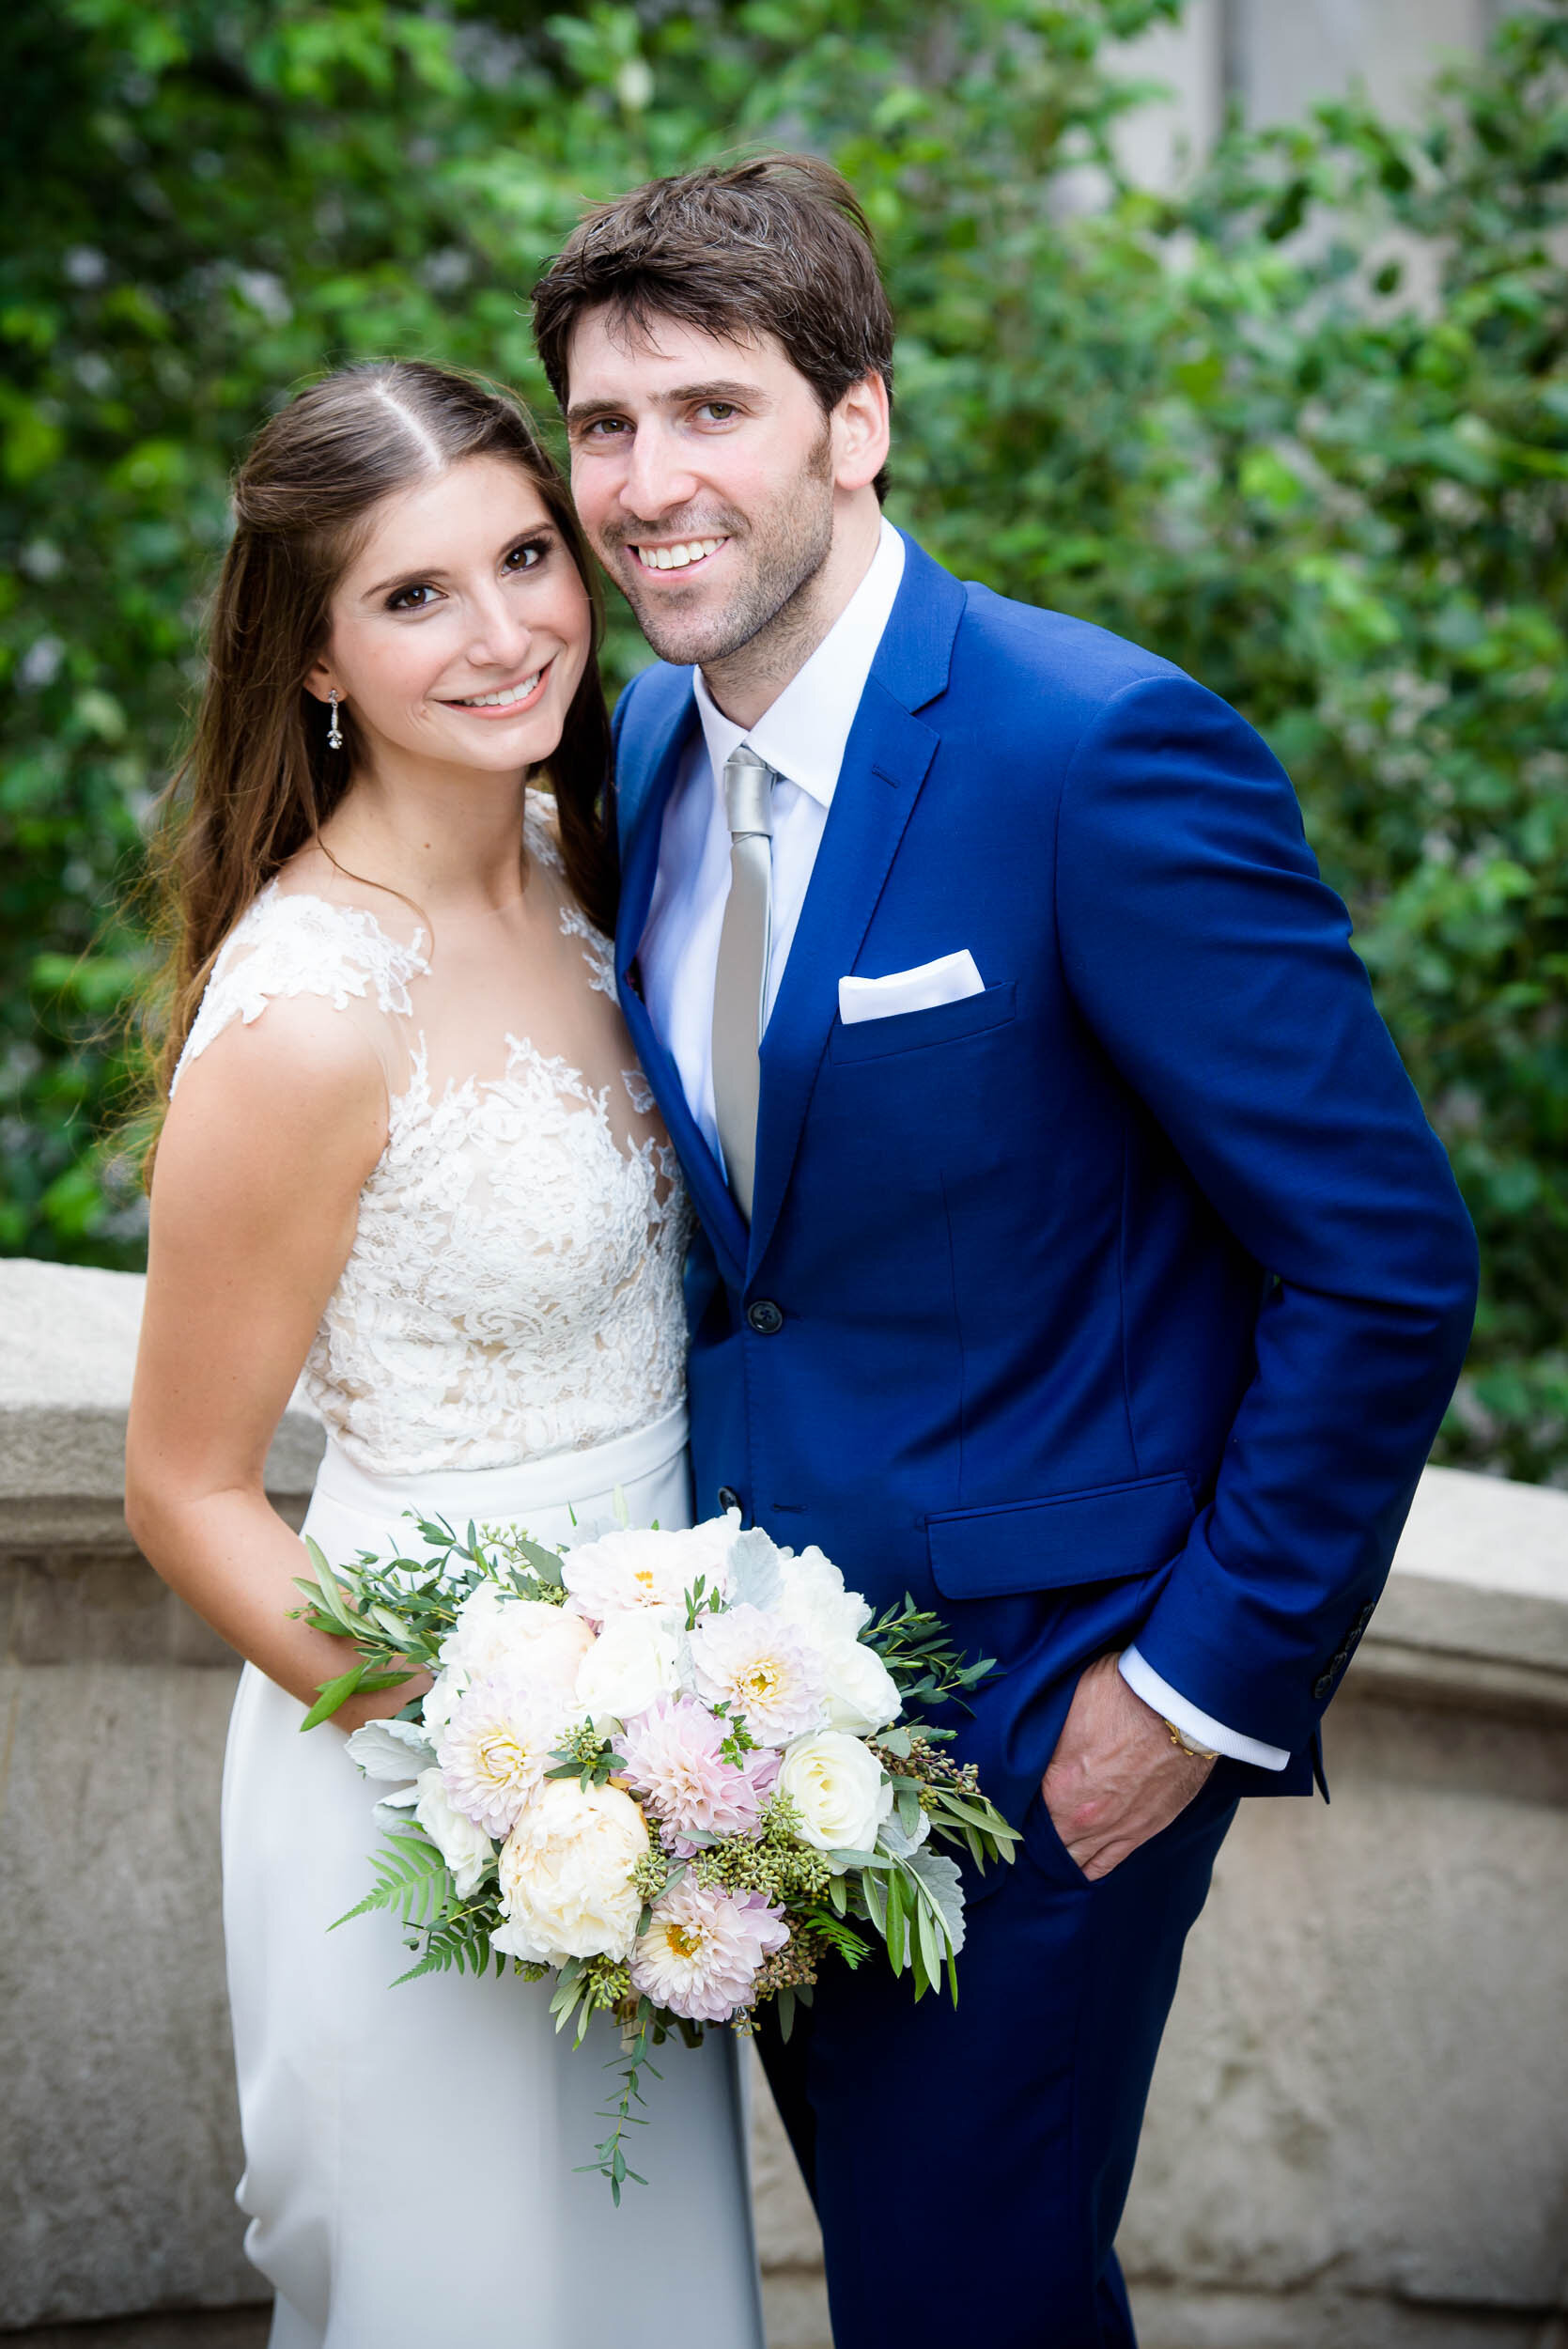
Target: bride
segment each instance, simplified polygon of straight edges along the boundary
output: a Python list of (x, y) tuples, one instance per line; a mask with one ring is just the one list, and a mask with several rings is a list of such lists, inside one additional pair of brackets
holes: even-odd
[(329, 1439), (305, 1525), (332, 1559), (396, 1542), (407, 1508), (558, 1539), (611, 1522), (622, 1492), (635, 1523), (689, 1523), (680, 1278), (690, 1211), (616, 1006), (609, 949), (614, 871), (602, 799), (608, 752), (588, 559), (562, 483), (516, 405), (489, 388), (423, 365), (378, 364), (340, 372), (293, 399), (263, 430), (236, 482), (237, 526), (215, 603), (210, 672), (170, 864), (173, 987), (143, 1339), (128, 1441), (127, 1517), (147, 1557), (246, 1659), (230, 1729), (223, 1797), (225, 1922), (245, 2157), (246, 2248), (276, 2293), (272, 2349), (606, 2349), (621, 2340), (697, 2349), (759, 2349), (761, 2331), (732, 2039), (663, 2060), (642, 2170), (617, 2213), (589, 2158), (617, 2041), (604, 2019), (576, 2054), (551, 2029), (546, 1986), (439, 1974), (390, 1990), (408, 1959), (396, 1923), (380, 1916), (328, 1933), (367, 1884), (375, 1794), (344, 1753), (344, 1731), (399, 1708), (423, 1683), (360, 1699), (303, 1737), (303, 1708), (349, 1660), (345, 1643), (289, 1620), (304, 1552), (262, 1489), (267, 1446), (301, 1372)]

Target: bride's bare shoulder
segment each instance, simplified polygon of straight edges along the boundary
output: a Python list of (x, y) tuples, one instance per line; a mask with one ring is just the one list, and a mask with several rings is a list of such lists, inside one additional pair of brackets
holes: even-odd
[(400, 947), (420, 953), (427, 942), (427, 928), (420, 909), (405, 894), (340, 863), (318, 843), (311, 843), (282, 865), (269, 888), (277, 899), (303, 901), (330, 909), (365, 924)]

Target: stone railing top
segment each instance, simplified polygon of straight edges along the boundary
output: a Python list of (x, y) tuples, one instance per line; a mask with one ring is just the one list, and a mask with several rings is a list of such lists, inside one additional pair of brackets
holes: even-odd
[[(1568, 1493), (1433, 1467), (1423, 1476), (1383, 1600), (1354, 1667), (1355, 1682), (1368, 1694), (1388, 1684), (1468, 1703), (1483, 1685), (1505, 1708), (1568, 1712)], [(140, 1276), (21, 1260), (0, 1262), (0, 1546), (7, 1548), (127, 1546), (119, 1507), (124, 1417), (132, 1384), (143, 1289)], [(269, 1456), (268, 1487), (281, 1499), (300, 1500), (309, 1490), (322, 1441), (320, 1427), (296, 1395)]]
[[(124, 1427), (134, 1368), (145, 1283), (139, 1275), (21, 1259), (0, 1259), (0, 1543), (8, 1548), (128, 1546), (121, 1510)], [(309, 1492), (322, 1443), (320, 1426), (297, 1394), (277, 1433), (267, 1464), (267, 1487), (280, 1499), (297, 1500)]]

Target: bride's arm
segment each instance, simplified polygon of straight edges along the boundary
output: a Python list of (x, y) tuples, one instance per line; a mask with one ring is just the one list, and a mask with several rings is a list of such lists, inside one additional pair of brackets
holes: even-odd
[[(360, 1192), (386, 1143), (387, 1078), (360, 1023), (313, 1001), (276, 1001), (254, 1025), (229, 1027), (182, 1075), (161, 1141), (152, 1189), (147, 1300), (127, 1439), (126, 1516), (133, 1535), (152, 1565), (227, 1642), (303, 1703), (353, 1660), (349, 1642), (287, 1620), (287, 1610), (301, 1602), (292, 1579), (310, 1570), (302, 1544), (268, 1502), (262, 1483), (265, 1455), (354, 1238)], [(419, 1683), (351, 1701), (335, 1718), (344, 1729), (399, 1709)]]

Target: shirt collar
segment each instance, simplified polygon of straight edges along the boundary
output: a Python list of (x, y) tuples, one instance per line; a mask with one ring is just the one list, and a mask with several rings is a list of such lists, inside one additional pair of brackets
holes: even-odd
[(769, 765), (826, 808), (831, 803), (854, 719), (896, 598), (905, 568), (905, 545), (900, 534), (883, 518), (877, 547), (865, 575), (826, 637), (757, 723), (747, 730), (737, 725), (714, 705), (699, 667), (694, 673), (695, 700), (717, 788), (721, 788), (724, 763), (737, 746), (745, 740)]

